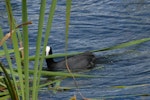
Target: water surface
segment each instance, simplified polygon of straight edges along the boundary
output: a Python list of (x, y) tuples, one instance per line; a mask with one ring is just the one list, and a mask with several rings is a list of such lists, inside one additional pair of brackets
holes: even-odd
[[(71, 18), (69, 34), (69, 42), (68, 51), (82, 51), (93, 50), (108, 47), (129, 41), (143, 38), (150, 37), (150, 0), (79, 0), (73, 0), (72, 3)], [(123, 49), (104, 52), (94, 53), (98, 58), (101, 57), (101, 63), (96, 65), (103, 67), (100, 69), (94, 69), (88, 72), (84, 72), (87, 74), (95, 75), (104, 76), (100, 78), (91, 78), (89, 79), (85, 78), (81, 78), (77, 79), (81, 92), (85, 97), (90, 98), (103, 98), (107, 100), (149, 100), (150, 96), (147, 95), (150, 94), (150, 56), (150, 41), (142, 44)], [(65, 44), (65, 0), (59, 0), (57, 5), (56, 12), (54, 18), (53, 25), (48, 45), (52, 45), (54, 53), (63, 53)], [(34, 23), (29, 26), (30, 52), (31, 55), (34, 55), (35, 51), (35, 47), (36, 41), (38, 21), (40, 5), (40, 0), (29, 0), (28, 3), (29, 19)], [(39, 94), (39, 98), (42, 100), (43, 98), (46, 100), (67, 100), (76, 93), (80, 99), (81, 97), (77, 93), (76, 89), (72, 89), (72, 90), (61, 92), (54, 94), (50, 91), (47, 90)], [(0, 24), (6, 34), (9, 30), (7, 20), (7, 16), (4, 4), (4, 1), (0, 5)], [(13, 0), (12, 3), (14, 15), (16, 19), (17, 23), (21, 23), (21, 4), (20, 0)], [(44, 30), (45, 31), (51, 1), (47, 1), (46, 16), (45, 15)], [(72, 79), (68, 78), (62, 82), (61, 86), (74, 86)], [(117, 88), (113, 86), (129, 86), (124, 88)]]

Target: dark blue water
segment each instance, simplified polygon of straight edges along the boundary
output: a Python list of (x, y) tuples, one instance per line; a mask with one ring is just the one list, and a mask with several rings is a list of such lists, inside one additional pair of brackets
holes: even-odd
[[(111, 46), (119, 44), (128, 41), (150, 37), (150, 0), (79, 0), (73, 0), (72, 3), (71, 18), (69, 36), (69, 44), (68, 51), (80, 51), (93, 50)], [(78, 84), (81, 92), (85, 97), (90, 98), (110, 100), (150, 100), (150, 54), (150, 41), (142, 44), (119, 50), (115, 50), (111, 51), (94, 53), (97, 57), (102, 57), (100, 64), (96, 65), (103, 67), (100, 69), (94, 69), (88, 72), (84, 72), (87, 74), (102, 76), (101, 78), (81, 78), (77, 79)], [(57, 6), (52, 29), (48, 44), (52, 46), (54, 53), (60, 53), (64, 52), (65, 40), (65, 0), (59, 0)], [(29, 26), (30, 52), (31, 55), (34, 55), (36, 41), (38, 21), (40, 5), (40, 0), (29, 0), (28, 3), (29, 19), (34, 23)], [(76, 93), (79, 99), (81, 98), (75, 89), (54, 94), (46, 89), (44, 91), (40, 92), (39, 96), (40, 100), (44, 99), (47, 100), (67, 100)], [(4, 4), (4, 2), (1, 2), (0, 7), (0, 24), (6, 34), (9, 30), (7, 22), (7, 16)], [(13, 0), (12, 3), (14, 15), (18, 24), (21, 23), (21, 4), (20, 0)], [(47, 22), (48, 14), (51, 1), (47, 1), (47, 6), (46, 11), (45, 22), (43, 31), (45, 31), (46, 26)], [(61, 86), (74, 86), (72, 79), (67, 79), (62, 82)], [(117, 88), (113, 86), (128, 86), (124, 88)]]

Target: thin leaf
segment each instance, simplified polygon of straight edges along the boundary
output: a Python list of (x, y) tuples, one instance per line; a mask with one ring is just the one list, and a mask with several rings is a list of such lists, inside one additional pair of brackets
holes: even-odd
[[(23, 85), (24, 82), (23, 81), (21, 64), (21, 60), (19, 52), (18, 41), (17, 37), (15, 33), (14, 32), (13, 36), (11, 32), (10, 35), (11, 33), (11, 37), (13, 45), (15, 55), (17, 68), (18, 68), (18, 71), (20, 83), (21, 92), (22, 100), (25, 100), (24, 95), (24, 83)], [(10, 0), (5, 0), (7, 12), (9, 13), (7, 13), (8, 15), (8, 19), (10, 26), (10, 32), (15, 29), (15, 22), (13, 16), (11, 7)]]
[(35, 57), (36, 57), (34, 66), (34, 70), (33, 83), (33, 87), (32, 96), (33, 100), (36, 100), (37, 98), (38, 91), (37, 90), (37, 81), (38, 77), (37, 79), (38, 75), (37, 77), (38, 73), (38, 69), (40, 54), (39, 56), (40, 52), (41, 42), (42, 37), (41, 39), (42, 35), (42, 31), (44, 19), (44, 15), (46, 3), (46, 0), (41, 0), (40, 14), (39, 18), (38, 29), (38, 34), (36, 44), (36, 53)]
[(65, 41), (66, 39), (65, 44), (66, 44), (65, 47), (66, 52), (68, 47), (68, 42), (69, 30), (70, 18), (71, 4), (72, 0), (66, 0), (66, 31), (65, 38), (66, 36)]
[(93, 50), (92, 52), (97, 52), (104, 51), (113, 50), (125, 48), (131, 46), (140, 44), (145, 42), (150, 41), (150, 38), (142, 38), (144, 39), (135, 40), (127, 42), (120, 44), (119, 44), (115, 46), (110, 47), (97, 50)]
[(4, 77), (4, 80), (6, 84), (8, 89), (11, 96), (11, 99), (14, 100), (19, 100), (18, 97), (17, 93), (16, 92), (16, 88), (15, 90), (13, 83), (12, 85), (11, 80), (8, 74), (7, 73), (7, 72), (2, 64), (0, 62), (0, 67), (1, 67), (6, 77)]
[[(12, 75), (13, 80), (13, 84), (14, 84), (17, 91), (18, 96), (19, 95), (17, 86), (16, 81), (15, 75), (13, 69), (11, 60), (10, 55), (9, 55), (7, 46), (5, 42), (3, 44), (3, 50), (5, 53), (6, 58), (8, 62), (9, 68)], [(3, 36), (2, 29), (0, 27), (0, 40)]]
[[(29, 46), (28, 48), (29, 43), (28, 34), (28, 27), (29, 26), (25, 25), (23, 27), (23, 39), (24, 53), (24, 57), (23, 55), (24, 61), (24, 67), (25, 81), (25, 88), (26, 86), (25, 91), (25, 100), (29, 100), (30, 96), (29, 95), (29, 58), (28, 60), (29, 56)], [(22, 0), (22, 23), (24, 23), (28, 21), (27, 5), (27, 4), (26, 0)]]
[[(51, 6), (49, 12), (48, 22), (46, 26), (47, 26), (46, 29), (45, 38), (44, 39), (44, 43), (42, 44), (44, 44), (42, 52), (42, 56), (40, 60), (40, 64), (39, 69), (38, 78), (39, 80), (41, 76), (41, 72), (43, 65), (45, 54), (45, 49), (47, 45), (48, 41), (48, 37), (49, 37), (52, 25), (53, 17), (54, 15), (57, 2), (57, 0), (52, 0)], [(40, 80), (37, 81), (37, 86), (39, 86), (39, 84)], [(35, 91), (38, 91), (38, 87), (37, 90)]]
[[(112, 50), (121, 49), (132, 46), (136, 45), (150, 41), (150, 38), (142, 38), (144, 39), (135, 40), (123, 43), (110, 47), (96, 50), (92, 50), (91, 52), (97, 52), (108, 51)], [(71, 56), (83, 53), (84, 52), (74, 52), (72, 53), (66, 53), (54, 54), (47, 56), (44, 57), (46, 58), (55, 58), (60, 57)], [(35, 60), (35, 56), (30, 56), (29, 59), (30, 61)]]

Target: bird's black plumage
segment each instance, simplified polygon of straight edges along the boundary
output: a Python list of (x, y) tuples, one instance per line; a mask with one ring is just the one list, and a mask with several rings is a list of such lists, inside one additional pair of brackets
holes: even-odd
[[(83, 53), (78, 55), (72, 56), (67, 58), (67, 62), (69, 67), (72, 71), (80, 71), (80, 70), (93, 68), (95, 66), (94, 61), (95, 63), (95, 56), (90, 52), (85, 52)], [(46, 58), (46, 61), (48, 70), (52, 71), (56, 71), (65, 70), (66, 68), (66, 64), (65, 59), (57, 62), (54, 61), (53, 58)], [(46, 48), (46, 55), (51, 55), (52, 53), (52, 48), (48, 46)]]

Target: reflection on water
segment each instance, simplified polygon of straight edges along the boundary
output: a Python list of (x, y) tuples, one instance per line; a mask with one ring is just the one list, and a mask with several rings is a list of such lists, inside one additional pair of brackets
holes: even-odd
[[(93, 50), (111, 46), (121, 43), (141, 38), (150, 37), (149, 33), (150, 25), (150, 15), (149, 11), (150, 7), (150, 0), (85, 0), (80, 0), (80, 2), (77, 0), (73, 0), (72, 2), (71, 19), (69, 37), (69, 51), (80, 51)], [(98, 75), (102, 75), (106, 77), (99, 78), (83, 79), (77, 79), (81, 87), (80, 91), (87, 97), (92, 98), (98, 98), (102, 97), (107, 98), (111, 98), (122, 100), (129, 99), (150, 99), (150, 96), (146, 95), (150, 93), (150, 88), (149, 83), (150, 77), (150, 57), (149, 52), (150, 48), (150, 43), (148, 42), (142, 44), (123, 49), (104, 52), (94, 53), (99, 59), (98, 66), (103, 66), (103, 69), (94, 69), (86, 74)], [(59, 0), (56, 11), (53, 25), (50, 38), (49, 36), (49, 43), (53, 48), (55, 53), (60, 53), (64, 52), (65, 34), (65, 0)], [(40, 0), (28, 1), (29, 10), (29, 20), (33, 20), (33, 24), (29, 26), (30, 49), (30, 54), (33, 55), (35, 50), (35, 45), (37, 33), (38, 17), (40, 6)], [(74, 89), (70, 91), (60, 92), (53, 94), (48, 92), (44, 92), (40, 93), (41, 100), (43, 98), (47, 100), (51, 99), (52, 100), (68, 99), (70, 97), (74, 95), (75, 91)], [(5, 8), (3, 1), (0, 5), (0, 25), (5, 33), (9, 32), (8, 31), (7, 16)], [(12, 1), (13, 7), (14, 15), (18, 23), (21, 23), (21, 3), (17, 0)], [(46, 10), (45, 23), (44, 28), (46, 26), (48, 15), (49, 6), (51, 2), (47, 0), (47, 6)], [(72, 84), (72, 79), (67, 79), (63, 81), (62, 86)], [(113, 88), (113, 86), (135, 86), (137, 87), (117, 88)], [(147, 83), (149, 85), (143, 85)]]

